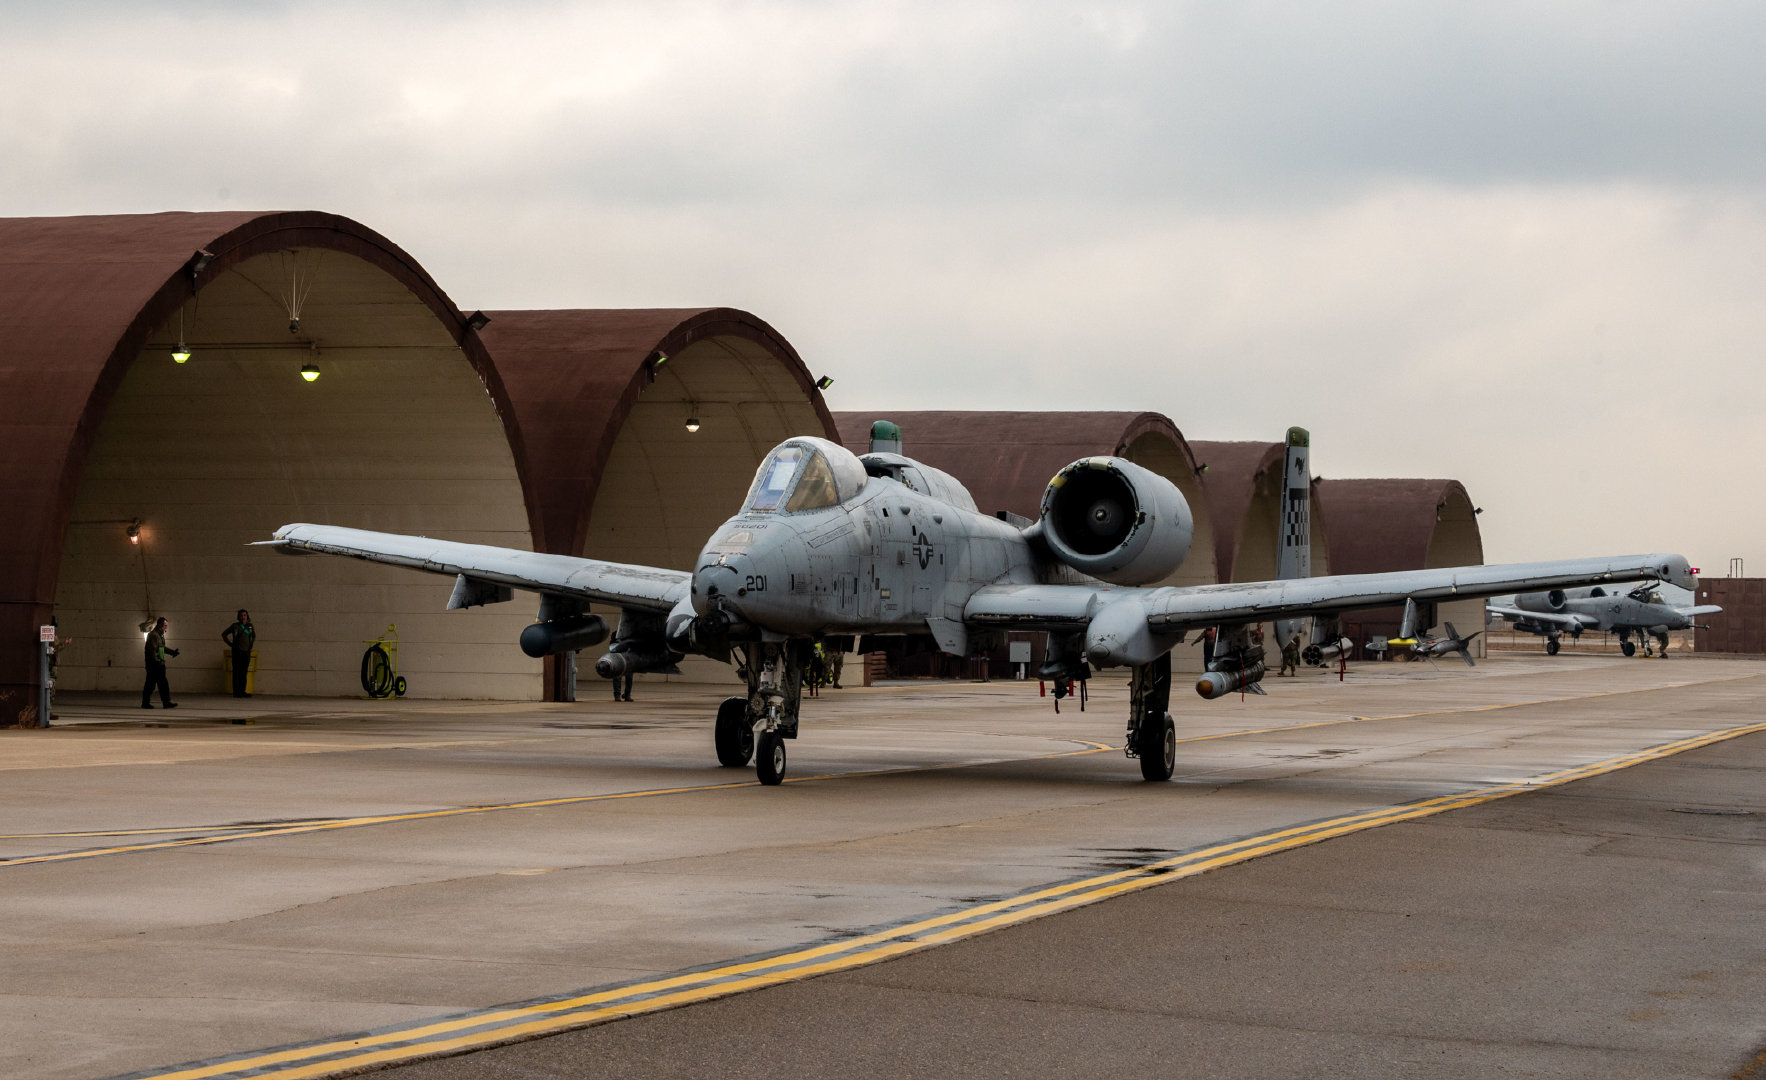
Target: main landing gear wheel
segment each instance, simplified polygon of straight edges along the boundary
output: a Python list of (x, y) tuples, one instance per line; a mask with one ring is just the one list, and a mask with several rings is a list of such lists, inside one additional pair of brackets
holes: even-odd
[(1174, 773), (1177, 746), (1174, 721), (1168, 712), (1156, 719), (1150, 716), (1143, 720), (1139, 730), (1137, 755), (1144, 780), (1154, 782), (1168, 781)]
[(768, 732), (761, 735), (757, 742), (757, 777), (763, 785), (778, 785), (782, 783), (786, 769), (787, 757), (784, 740), (777, 732)]
[(1629, 657), (1634, 657), (1636, 650), (1636, 646), (1634, 642), (1628, 641), (1621, 642), (1621, 650), (1624, 656)]
[(1554, 640), (1546, 642), (1546, 651), (1548, 655), (1557, 655), (1560, 649), (1560, 643)]
[(755, 746), (753, 729), (748, 716), (748, 698), (734, 696), (726, 699), (719, 706), (714, 731), (715, 748), (720, 765), (727, 767), (741, 767), (747, 765), (752, 758)]

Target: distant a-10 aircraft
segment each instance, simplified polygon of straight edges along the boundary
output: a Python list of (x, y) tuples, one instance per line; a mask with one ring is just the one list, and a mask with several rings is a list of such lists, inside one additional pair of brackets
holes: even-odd
[[(607, 638), (608, 624), (589, 604), (616, 605), (623, 611), (612, 646), (596, 667), (603, 676), (666, 669), (690, 652), (734, 663), (747, 693), (724, 700), (713, 727), (717, 758), (738, 767), (755, 758), (761, 783), (778, 784), (786, 772), (785, 741), (797, 736), (803, 676), (818, 641), (840, 649), (888, 634), (927, 637), (945, 652), (963, 656), (997, 648), (1007, 630), (1047, 632), (1046, 679), (1085, 680), (1093, 667), (1130, 667), (1131, 695), (1125, 747), (1150, 782), (1172, 777), (1178, 745), (1170, 708), (1171, 651), (1190, 631), (1220, 627), (1212, 661), (1195, 686), (1205, 700), (1256, 686), (1265, 674), (1263, 647), (1253, 639), (1257, 624), (1401, 603), (1425, 611), (1436, 602), (1639, 578), (1693, 582), (1687, 560), (1660, 554), (1194, 586), (1146, 587), (1173, 574), (1190, 551), (1193, 523), (1188, 504), (1171, 481), (1123, 458), (1090, 456), (1065, 466), (1050, 480), (1036, 521), (982, 513), (958, 480), (901, 454), (899, 428), (884, 421), (873, 426), (871, 452), (861, 457), (821, 437), (790, 438), (766, 455), (739, 511), (712, 534), (690, 572), (312, 524), (287, 524), (265, 543), (285, 552), (334, 554), (457, 576), (449, 609), (508, 601), (516, 588), (540, 594), (539, 619), (521, 634), (522, 650), (536, 657), (590, 647)], [(1288, 545), (1307, 542), (1302, 515), (1284, 533)], [(1304, 467), (1289, 479), (1304, 489)]]
[(1617, 633), (1624, 656), (1634, 656), (1637, 646), (1629, 637), (1634, 632), (1643, 644), (1646, 657), (1650, 651), (1647, 635), (1654, 637), (1660, 646), (1660, 654), (1666, 658), (1669, 631), (1695, 628), (1694, 617), (1722, 612), (1719, 605), (1700, 605), (1684, 609), (1665, 603), (1651, 582), (1622, 593), (1600, 586), (1577, 589), (1556, 589), (1519, 595), (1512, 606), (1489, 604), (1487, 610), (1513, 623), (1516, 629), (1546, 638), (1546, 653), (1557, 655), (1564, 632), (1576, 638), (1589, 629)]

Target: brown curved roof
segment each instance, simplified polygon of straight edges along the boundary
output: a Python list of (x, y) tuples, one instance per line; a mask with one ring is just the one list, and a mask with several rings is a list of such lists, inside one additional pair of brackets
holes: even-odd
[(1035, 518), (1049, 480), (1064, 466), (1082, 457), (1120, 453), (1147, 432), (1160, 432), (1174, 441), (1193, 468), (1196, 459), (1188, 442), (1169, 418), (1153, 412), (905, 411), (835, 412), (841, 442), (859, 454), (869, 451), (871, 423), (884, 418), (901, 426), (904, 454), (953, 475), (969, 489), (982, 513), (1004, 510)]
[[(1438, 513), (1455, 493), (1470, 505), (1469, 495), (1459, 481), (1439, 479), (1335, 479), (1317, 481), (1314, 490), (1318, 506), (1328, 513), (1328, 542), (1331, 573), (1336, 574), (1372, 573), (1425, 568), (1439, 522)], [(1481, 538), (1477, 540), (1478, 560), (1482, 560)], [(1475, 517), (1471, 528), (1477, 533)]]
[[(50, 614), (69, 513), (88, 450), (115, 390), (149, 336), (209, 278), (259, 254), (299, 247), (341, 251), (363, 259), (404, 284), (450, 329), (506, 419), (507, 402), (494, 368), (451, 300), (410, 256), (382, 236), (344, 217), (316, 212), (229, 212), (0, 219), (0, 370), (0, 462), (0, 496), (12, 517), (0, 536), (0, 634), (12, 642)], [(35, 682), (34, 653), (0, 647), (0, 723), (19, 709), (4, 697)], [(193, 273), (193, 257), (200, 249), (213, 255), (200, 274)], [(520, 465), (518, 434), (508, 431)]]
[(1247, 513), (1254, 498), (1257, 478), (1271, 467), (1281, 469), (1285, 444), (1254, 441), (1197, 441), (1190, 444), (1198, 466), (1206, 466), (1205, 476), (1211, 501), (1218, 581), (1231, 582)]
[(778, 359), (810, 399), (829, 437), (833, 437), (834, 423), (808, 369), (789, 342), (766, 322), (747, 312), (726, 308), (674, 309), (534, 310), (488, 312), (491, 321), (480, 333), (489, 351), (497, 358), (523, 444), (530, 486), (535, 550), (580, 555), (603, 470), (624, 421), (651, 379), (646, 361), (660, 354), (672, 356), (701, 339), (733, 336), (756, 343)]

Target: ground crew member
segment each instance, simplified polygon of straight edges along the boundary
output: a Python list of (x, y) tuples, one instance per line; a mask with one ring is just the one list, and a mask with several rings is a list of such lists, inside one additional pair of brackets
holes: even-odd
[[(616, 676), (612, 678), (613, 698), (616, 702), (620, 701), (631, 702), (632, 698), (633, 673), (628, 669), (623, 676)], [(623, 699), (622, 696), (622, 681), (623, 683)]]
[(1204, 670), (1210, 669), (1213, 659), (1217, 637), (1217, 628), (1210, 626), (1204, 630), (1200, 640), (1202, 645), (1203, 652)]
[(168, 628), (168, 620), (161, 616), (147, 636), (144, 647), (146, 677), (142, 692), (141, 708), (152, 709), (151, 699), (153, 691), (157, 687), (163, 708), (170, 709), (178, 706), (170, 700), (169, 685), (167, 675), (166, 656), (179, 656), (179, 650), (166, 648), (165, 635)]
[(1299, 635), (1295, 634), (1282, 646), (1282, 664), (1278, 677), (1288, 675), (1297, 676), (1298, 665), (1300, 652)]
[(252, 652), (255, 645), (255, 631), (248, 612), (241, 608), (237, 613), (235, 622), (222, 632), (221, 638), (230, 648), (232, 656), (232, 696), (239, 698), (252, 696), (245, 690)]

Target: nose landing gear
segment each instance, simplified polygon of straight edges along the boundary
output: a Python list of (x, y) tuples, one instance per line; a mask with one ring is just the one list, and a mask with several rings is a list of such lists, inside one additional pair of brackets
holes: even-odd
[(743, 646), (743, 669), (748, 685), (748, 696), (727, 698), (720, 706), (713, 735), (720, 765), (738, 768), (754, 759), (758, 781), (765, 785), (778, 785), (784, 780), (788, 755), (783, 741), (796, 737), (804, 673), (813, 646), (802, 641), (751, 643)]
[(732, 696), (720, 704), (715, 724), (714, 735), (715, 748), (720, 765), (727, 767), (745, 767), (753, 757), (755, 746), (754, 728), (748, 716), (748, 697)]

